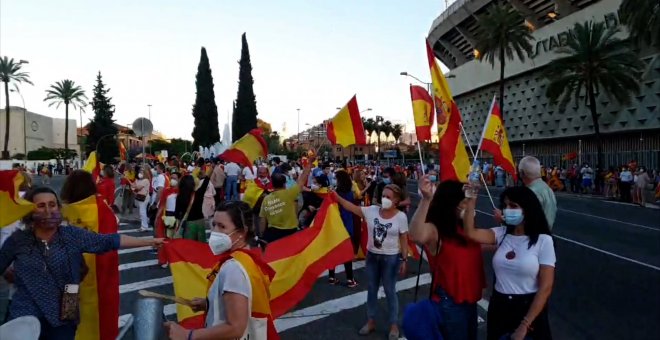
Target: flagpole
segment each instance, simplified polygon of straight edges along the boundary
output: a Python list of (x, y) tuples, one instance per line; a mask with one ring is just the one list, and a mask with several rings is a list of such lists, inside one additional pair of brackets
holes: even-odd
[(419, 140), (417, 141), (419, 154), (420, 160), (420, 166), (422, 173), (422, 175), (425, 175), (424, 165), (422, 156), (421, 147), (421, 143)]
[[(460, 121), (459, 125), (463, 134), (468, 145), (468, 149), (469, 149), (474, 161), (476, 158), (474, 151), (472, 149), (471, 144), (468, 138), (463, 125)], [(480, 170), (480, 176), (486, 190), (489, 198), (492, 205), (495, 209), (497, 208), (494, 202), (491, 194), (482, 172)]]

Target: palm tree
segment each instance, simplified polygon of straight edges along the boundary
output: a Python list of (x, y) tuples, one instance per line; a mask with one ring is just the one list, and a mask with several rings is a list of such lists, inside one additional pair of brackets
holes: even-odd
[(550, 81), (545, 93), (552, 103), (559, 103), (559, 107), (562, 112), (572, 98), (577, 106), (580, 99), (586, 95), (585, 103), (590, 109), (597, 144), (598, 162), (599, 167), (603, 166), (602, 144), (599, 127), (599, 118), (596, 107), (596, 94), (601, 91), (623, 105), (630, 104), (631, 94), (639, 92), (639, 85), (638, 80), (644, 66), (634, 51), (630, 48), (628, 44), (615, 36), (620, 30), (616, 27), (606, 28), (604, 23), (594, 23), (589, 21), (582, 24), (576, 23), (569, 36), (566, 46), (555, 51), (564, 56), (554, 60), (548, 65), (544, 75)]
[(396, 143), (399, 143), (399, 138), (402, 136), (403, 132), (403, 125), (399, 124), (395, 124), (393, 127), (392, 134), (394, 137), (396, 141)]
[(531, 41), (534, 40), (530, 30), (524, 23), (524, 21), (520, 14), (507, 4), (498, 4), (489, 8), (486, 14), (482, 15), (478, 20), (479, 25), (477, 33), (476, 56), (481, 61), (487, 60), (494, 69), (495, 58), (500, 62), (499, 98), (500, 112), (504, 116), (504, 75), (506, 60), (514, 60), (514, 53), (520, 61), (525, 61), (525, 53), (532, 54), (532, 46)]
[(376, 131), (376, 123), (374, 119), (373, 118), (369, 118), (365, 120), (364, 121), (363, 125), (369, 137), (370, 143), (371, 141), (371, 136), (374, 131)]
[(630, 38), (638, 44), (643, 43), (656, 46), (660, 46), (660, 3), (656, 0), (623, 0), (619, 9), (620, 18), (621, 22), (627, 26), (630, 32)]
[(382, 132), (385, 134), (386, 140), (391, 136), (392, 132), (393, 125), (392, 125), (391, 121), (388, 120), (383, 123), (383, 125)]
[(84, 112), (84, 108), (86, 105), (87, 98), (83, 89), (79, 86), (75, 85), (74, 81), (66, 79), (65, 80), (59, 81), (49, 87), (51, 89), (46, 90), (47, 95), (44, 101), (50, 101), (49, 107), (55, 104), (57, 109), (63, 102), (65, 106), (65, 120), (64, 145), (67, 158), (69, 154), (68, 145), (68, 131), (69, 105), (72, 105), (74, 109), (78, 108)]
[(24, 83), (33, 84), (29, 79), (29, 72), (21, 72), (22, 64), (28, 63), (22, 60), (15, 63), (14, 58), (10, 59), (6, 56), (0, 58), (0, 59), (0, 80), (4, 83), (5, 101), (5, 108), (6, 122), (4, 140), (4, 148), (2, 152), (2, 159), (9, 159), (9, 154), (8, 147), (10, 128), (10, 113), (9, 106), (10, 108), (9, 95), (9, 82), (13, 81), (17, 83), (26, 82)]

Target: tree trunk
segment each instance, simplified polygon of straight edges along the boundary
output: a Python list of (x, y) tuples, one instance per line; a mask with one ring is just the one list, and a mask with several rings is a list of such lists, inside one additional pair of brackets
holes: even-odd
[(2, 159), (8, 160), (10, 155), (9, 154), (8, 147), (10, 128), (10, 122), (9, 99), (9, 93), (8, 82), (4, 82), (5, 93), (6, 103), (5, 109), (6, 117), (6, 123), (4, 141), (4, 148), (2, 152)]
[(380, 144), (380, 130), (377, 130), (377, 160), (380, 161), (380, 155), (381, 151)]
[(64, 139), (65, 157), (65, 163), (68, 158), (69, 154), (68, 150), (68, 126), (69, 110), (68, 112), (69, 103), (65, 101), (65, 134)]
[(599, 126), (599, 120), (596, 108), (596, 101), (593, 87), (593, 83), (587, 83), (588, 89), (589, 104), (593, 123), (594, 127), (594, 132), (596, 140), (597, 150), (597, 163), (596, 168), (604, 169), (603, 168), (604, 165), (603, 160), (602, 143)]
[(500, 48), (499, 54), (500, 64), (500, 69), (499, 92), (499, 107), (501, 116), (503, 121), (504, 121), (504, 109), (503, 111), (504, 103), (504, 81), (505, 61), (504, 48)]

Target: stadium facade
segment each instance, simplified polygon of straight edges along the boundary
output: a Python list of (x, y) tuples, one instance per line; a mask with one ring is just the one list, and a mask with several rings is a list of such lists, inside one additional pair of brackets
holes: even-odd
[[(622, 0), (507, 0), (519, 12), (529, 27), (533, 28), (533, 52), (522, 62), (516, 59), (507, 61), (505, 73), (504, 116), (512, 151), (516, 160), (527, 154), (538, 156), (546, 165), (561, 165), (562, 156), (573, 153), (578, 154), (576, 161), (596, 163), (596, 148), (593, 125), (589, 109), (582, 100), (577, 106), (571, 102), (563, 113), (544, 96), (548, 81), (541, 75), (545, 66), (558, 56), (555, 51), (565, 44), (570, 30), (575, 24), (587, 21), (604, 22), (608, 27), (620, 25), (617, 10)], [(478, 143), (491, 101), (498, 91), (499, 61), (492, 67), (488, 62), (475, 59), (475, 34), (478, 26), (477, 17), (495, 4), (496, 0), (457, 0), (433, 22), (428, 38), (438, 59), (450, 69), (448, 81), (462, 114), (469, 141), (474, 144)], [(640, 81), (640, 94), (633, 96), (630, 105), (622, 106), (602, 93), (597, 94), (597, 109), (600, 116), (600, 130), (603, 137), (606, 167), (628, 163), (632, 159), (651, 168), (660, 168), (660, 55), (659, 50), (645, 47), (638, 52), (646, 67)], [(622, 26), (622, 36), (627, 34)]]

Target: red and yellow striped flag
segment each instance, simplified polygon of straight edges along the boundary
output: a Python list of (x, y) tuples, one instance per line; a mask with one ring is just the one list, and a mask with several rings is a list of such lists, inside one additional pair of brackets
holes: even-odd
[[(89, 271), (80, 285), (80, 322), (76, 334), (76, 340), (114, 340), (118, 334), (119, 302), (119, 273), (118, 269), (119, 263), (117, 251), (113, 251), (101, 255), (87, 254), (83, 255)], [(93, 195), (85, 199), (62, 207), (62, 216), (74, 226), (85, 228), (90, 231), (102, 234), (109, 234), (116, 233), (118, 229), (118, 221), (112, 210), (99, 195)]]
[(453, 99), (450, 89), (446, 80), (435, 60), (435, 56), (427, 40), (426, 42), (427, 54), (434, 92), (434, 104), (437, 116), (438, 136), (440, 140), (440, 180), (455, 180), (466, 182), (470, 169), (470, 163), (464, 143), (461, 134), (462, 119), (458, 107)]
[(34, 210), (34, 204), (24, 199), (19, 196), (19, 188), (24, 179), (20, 171), (16, 170), (4, 170), (0, 172), (0, 228), (7, 226), (22, 218)]
[(433, 107), (433, 101), (427, 90), (420, 86), (414, 85), (410, 85), (410, 89), (411, 97), (417, 140), (422, 141), (426, 141), (431, 140), (431, 129), (434, 122)]
[(101, 168), (102, 167), (98, 160), (96, 153), (96, 151), (92, 151), (88, 156), (88, 158), (85, 163), (82, 169), (83, 170), (92, 174), (93, 179), (96, 184), (99, 180)]
[(517, 179), (517, 175), (513, 158), (508, 141), (508, 137), (496, 98), (494, 96), (491, 106), (490, 112), (484, 126), (480, 143), (478, 149), (486, 151), (493, 155), (494, 164), (501, 166), (504, 170), (512, 175), (515, 181)]
[(120, 161), (127, 161), (127, 151), (124, 145), (121, 141), (118, 141), (118, 143), (120, 154)]
[(246, 202), (250, 207), (250, 208), (254, 208), (264, 191), (264, 189), (258, 185), (256, 183), (254, 180), (245, 180), (245, 188), (244, 195), (242, 201)]
[(356, 97), (355, 94), (349, 101), (327, 124), (327, 134), (328, 138), (333, 145), (338, 144), (344, 147), (355, 144), (366, 144), (366, 135), (361, 118)]
[(262, 131), (259, 129), (253, 129), (235, 142), (225, 151), (218, 157), (226, 161), (231, 161), (244, 166), (252, 166), (255, 160), (261, 157), (265, 157), (268, 153), (268, 148), (266, 143), (262, 136)]

